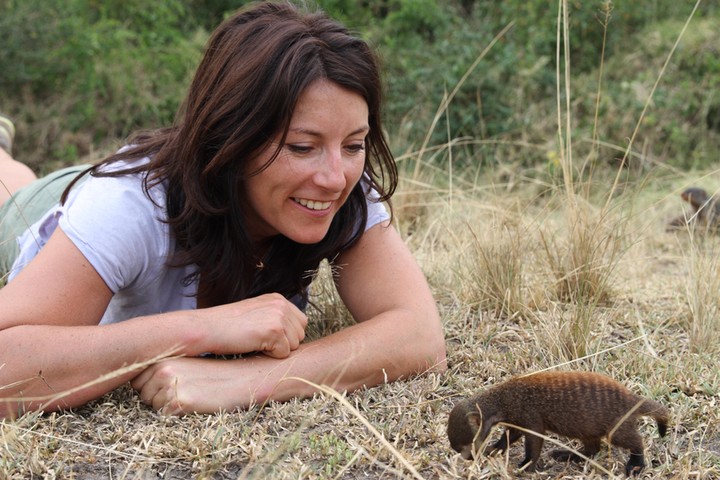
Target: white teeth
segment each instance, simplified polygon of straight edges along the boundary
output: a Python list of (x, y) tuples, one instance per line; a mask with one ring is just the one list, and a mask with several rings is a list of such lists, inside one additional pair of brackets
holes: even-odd
[(310, 209), (315, 210), (325, 210), (330, 207), (332, 202), (325, 202), (303, 199), (295, 198), (294, 200), (298, 203)]

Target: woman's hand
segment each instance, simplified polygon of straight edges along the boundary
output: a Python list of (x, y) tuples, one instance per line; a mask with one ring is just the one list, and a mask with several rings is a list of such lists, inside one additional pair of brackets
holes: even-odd
[(236, 408), (249, 405), (252, 399), (252, 392), (248, 389), (243, 396), (237, 395), (237, 384), (243, 380), (239, 375), (232, 375), (231, 365), (237, 361), (220, 360), (200, 358), (173, 358), (152, 365), (131, 381), (131, 386), (138, 391), (141, 401), (162, 414), (169, 415), (178, 415), (186, 413), (210, 413), (222, 410), (232, 410)]
[(186, 358), (174, 358), (162, 361), (149, 367), (131, 381), (131, 386), (138, 391), (141, 401), (164, 415), (180, 415), (188, 413), (213, 413), (247, 408), (254, 404), (271, 399), (289, 399), (304, 389), (311, 390), (306, 384), (287, 378), (294, 363), (294, 359), (278, 360), (260, 354), (238, 359)]
[[(249, 359), (223, 360), (209, 358), (186, 357), (167, 359), (150, 366), (131, 381), (131, 386), (138, 391), (143, 402), (163, 414), (174, 415), (196, 412), (207, 413), (248, 407), (258, 398), (257, 390), (263, 379), (254, 379), (253, 372), (257, 373), (253, 366), (257, 362)], [(282, 359), (298, 348), (304, 337), (308, 317), (292, 303), (279, 294), (267, 294), (226, 305), (196, 310), (195, 314), (201, 339), (192, 348), (184, 352), (189, 355), (198, 355), (203, 353), (230, 354), (257, 352), (264, 354), (267, 358)]]
[(307, 321), (307, 316), (291, 302), (281, 295), (273, 293), (263, 295), (231, 304), (198, 310), (197, 315), (204, 326), (204, 336), (199, 343), (195, 352), (189, 352), (190, 356), (204, 353), (229, 354), (260, 352), (274, 358), (286, 358), (292, 350), (296, 350), (304, 338)]
[(156, 363), (148, 368), (130, 382), (133, 388), (139, 392), (141, 401), (164, 415), (178, 415), (191, 412), (204, 413), (216, 412), (222, 409), (233, 410), (241, 400), (232, 394), (229, 399), (220, 398), (228, 392), (227, 386), (236, 384), (238, 380), (225, 375), (227, 361), (199, 358), (175, 358)]

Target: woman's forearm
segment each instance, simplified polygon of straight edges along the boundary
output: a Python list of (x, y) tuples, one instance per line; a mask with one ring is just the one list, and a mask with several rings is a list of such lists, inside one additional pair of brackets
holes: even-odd
[(139, 392), (141, 400), (163, 414), (206, 413), (237, 410), (268, 401), (283, 401), (298, 397), (306, 397), (318, 392), (312, 384), (329, 386), (339, 391), (350, 391), (391, 381), (425, 371), (444, 371), (446, 367), (444, 340), (436, 318), (429, 314), (424, 320), (410, 311), (395, 309), (317, 340), (303, 344), (286, 358), (278, 359), (260, 354), (233, 360), (205, 358), (176, 358), (157, 363), (144, 370), (130, 383)]
[(284, 401), (294, 397), (312, 395), (317, 390), (304, 382), (291, 379), (297, 377), (316, 384), (328, 385), (339, 391), (350, 391), (367, 386), (373, 386), (426, 371), (442, 371), (446, 370), (445, 345), (441, 328), (434, 328), (434, 322), (420, 322), (411, 311), (393, 310), (366, 321), (344, 329), (334, 334), (303, 345), (286, 359), (278, 361), (261, 356), (249, 360), (255, 370), (256, 388), (253, 394), (255, 403), (270, 400)]
[(108, 392), (132, 378), (144, 367), (142, 363), (164, 355), (185, 353), (193, 342), (193, 333), (187, 326), (190, 322), (183, 321), (182, 315), (175, 314), (171, 319), (167, 316), (150, 317), (108, 326), (72, 326), (24, 325), (9, 328), (0, 332), (0, 417), (15, 415), (27, 410), (67, 408), (83, 404)]
[(231, 304), (205, 309), (173, 312), (137, 318), (105, 326), (20, 325), (0, 331), (0, 416), (6, 416), (22, 410), (53, 409), (76, 406), (98, 397), (135, 377), (144, 369), (164, 356), (177, 355), (193, 357), (206, 353), (235, 354), (260, 351), (275, 358), (285, 358), (302, 342), (307, 319), (293, 304), (278, 294), (268, 294)]

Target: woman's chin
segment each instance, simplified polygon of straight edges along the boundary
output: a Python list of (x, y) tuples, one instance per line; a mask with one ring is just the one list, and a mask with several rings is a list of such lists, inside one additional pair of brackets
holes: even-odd
[(297, 243), (307, 245), (317, 244), (323, 240), (327, 234), (328, 229), (315, 229), (317, 230), (310, 231), (296, 232), (291, 235), (287, 235), (287, 237)]

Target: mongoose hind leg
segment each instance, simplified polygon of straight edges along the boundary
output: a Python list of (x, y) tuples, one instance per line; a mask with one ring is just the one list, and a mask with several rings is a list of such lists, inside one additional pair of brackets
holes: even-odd
[[(525, 471), (535, 471), (542, 470), (543, 465), (540, 459), (540, 456), (544, 439), (541, 437), (532, 433), (525, 433), (525, 458), (520, 462), (519, 467), (525, 469)], [(537, 432), (544, 435), (545, 432)]]
[(643, 441), (634, 422), (624, 422), (614, 433), (610, 439), (610, 443), (619, 447), (630, 450), (630, 456), (626, 465), (626, 475), (631, 475), (635, 476), (639, 474), (645, 466)]
[(643, 453), (637, 454), (631, 453), (625, 468), (627, 476), (628, 475), (638, 476), (645, 466), (644, 455)]
[[(555, 460), (565, 462), (572, 461), (577, 462), (581, 462), (585, 460), (585, 458), (568, 449), (555, 449), (550, 454)], [(588, 458), (593, 456), (601, 449), (601, 442), (599, 438), (591, 438), (587, 439), (582, 439), (583, 447), (580, 451), (581, 454)]]

